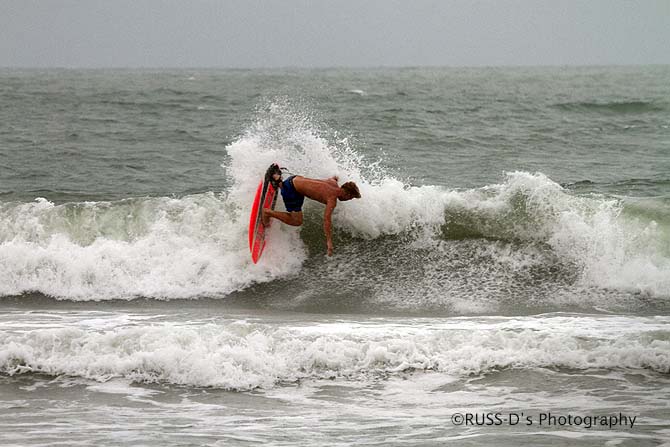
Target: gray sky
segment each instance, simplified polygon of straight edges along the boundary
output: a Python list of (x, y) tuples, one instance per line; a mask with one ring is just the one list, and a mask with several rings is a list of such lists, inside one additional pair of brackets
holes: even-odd
[(338, 0), (181, 0), (0, 0), (0, 67), (296, 67), (449, 65), (453, 66), (509, 65), (670, 64), (670, 0)]

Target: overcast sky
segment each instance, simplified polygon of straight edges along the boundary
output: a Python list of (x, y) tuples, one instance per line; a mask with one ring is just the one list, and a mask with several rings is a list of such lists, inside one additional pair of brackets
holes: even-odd
[(103, 0), (0, 0), (0, 67), (297, 67), (446, 65), (451, 66), (520, 65), (670, 64), (670, 0), (310, 0)]

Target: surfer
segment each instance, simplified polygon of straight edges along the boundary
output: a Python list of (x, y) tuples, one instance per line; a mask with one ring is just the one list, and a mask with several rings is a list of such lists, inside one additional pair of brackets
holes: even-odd
[(274, 184), (279, 187), (287, 212), (282, 212), (263, 208), (263, 222), (266, 226), (273, 217), (288, 225), (299, 226), (303, 224), (303, 215), (302, 208), (305, 196), (326, 205), (324, 216), (324, 230), (326, 238), (328, 256), (332, 255), (333, 250), (332, 235), (332, 213), (337, 204), (337, 200), (345, 201), (361, 197), (358, 187), (353, 181), (347, 182), (340, 186), (338, 184), (338, 177), (334, 176), (324, 180), (309, 178), (297, 175), (293, 175), (282, 181), (281, 172), (278, 166), (272, 165), (268, 171)]

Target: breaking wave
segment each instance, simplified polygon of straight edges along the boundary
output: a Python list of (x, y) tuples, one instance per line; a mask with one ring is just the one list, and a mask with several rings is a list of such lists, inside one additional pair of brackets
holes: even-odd
[[(474, 241), (483, 250), (491, 249), (494, 257), (509, 259), (516, 246), (535, 247), (574, 271), (574, 281), (586, 285), (662, 297), (670, 297), (670, 217), (665, 202), (647, 202), (646, 208), (624, 199), (595, 194), (577, 195), (540, 173), (510, 172), (499, 182), (475, 189), (452, 190), (437, 186), (411, 186), (387, 173), (379, 163), (362, 158), (349, 144), (348, 140), (325, 134), (314, 126), (311, 118), (280, 102), (259, 111), (257, 122), (226, 148), (225, 173), (231, 182), (228, 190), (175, 197), (140, 197), (108, 202), (78, 202), (55, 204), (41, 197), (30, 203), (0, 201), (0, 297), (33, 292), (71, 300), (131, 299), (139, 296), (163, 299), (210, 297), (221, 298), (255, 284), (292, 277), (300, 273), (307, 261), (328, 267), (320, 224), (322, 209), (319, 204), (308, 203), (305, 210), (307, 221), (303, 229), (273, 224), (264, 256), (258, 265), (251, 264), (246, 237), (249, 209), (258, 181), (268, 165), (275, 161), (297, 173), (314, 178), (338, 175), (341, 182), (352, 180), (358, 182), (363, 198), (338, 205), (335, 212), (336, 241), (341, 251), (361, 244), (371, 249), (358, 255), (376, 262), (387, 247), (397, 246), (399, 236), (404, 253), (419, 249), (465, 257), (455, 245), (445, 249), (452, 241)], [(402, 274), (382, 259), (379, 274), (369, 280), (376, 284)], [(428, 256), (417, 275), (439, 270), (442, 282), (449, 274), (441, 264)]]
[(38, 373), (56, 376), (65, 375), (101, 381), (119, 377), (141, 383), (165, 383), (196, 386), (209, 386), (241, 391), (257, 388), (269, 388), (281, 383), (335, 378), (369, 380), (419, 371), (446, 373), (457, 376), (487, 373), (510, 368), (641, 369), (665, 373), (670, 372), (670, 344), (666, 318), (638, 319), (625, 317), (575, 318), (560, 315), (527, 320), (497, 317), (433, 321), (426, 320), (374, 325), (351, 322), (324, 323), (307, 326), (279, 326), (242, 321), (191, 325), (167, 324), (133, 327), (122, 326), (93, 331), (86, 327), (34, 330), (22, 333), (0, 332), (0, 373), (9, 375)]

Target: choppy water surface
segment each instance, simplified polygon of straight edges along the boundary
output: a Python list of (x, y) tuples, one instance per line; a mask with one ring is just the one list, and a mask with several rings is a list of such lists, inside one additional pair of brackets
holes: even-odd
[[(247, 71), (195, 70), (169, 71), (0, 71), (0, 417), (5, 444), (243, 445), (360, 444), (564, 445), (661, 445), (669, 437), (670, 306), (670, 70), (667, 66), (582, 68)], [(307, 203), (303, 228), (272, 225), (262, 262), (252, 265), (246, 239), (250, 204), (260, 176), (273, 161), (301, 175), (357, 181), (364, 198), (338, 205), (335, 212), (335, 256), (326, 258), (320, 204)], [(582, 424), (454, 424), (454, 414), (523, 414), (534, 422), (548, 412), (561, 416), (636, 416), (634, 426), (586, 427)]]

